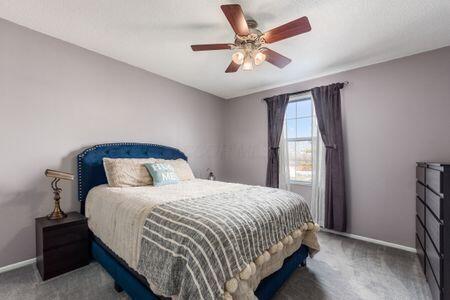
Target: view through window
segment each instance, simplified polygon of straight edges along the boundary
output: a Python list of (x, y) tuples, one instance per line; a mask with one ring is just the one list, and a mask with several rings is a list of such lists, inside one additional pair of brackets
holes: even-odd
[(303, 94), (296, 96), (291, 96), (286, 112), (286, 122), (287, 138), (289, 162), (289, 174), (291, 182), (296, 182), (311, 183), (312, 179), (312, 135), (313, 107), (312, 99), (310, 94)]

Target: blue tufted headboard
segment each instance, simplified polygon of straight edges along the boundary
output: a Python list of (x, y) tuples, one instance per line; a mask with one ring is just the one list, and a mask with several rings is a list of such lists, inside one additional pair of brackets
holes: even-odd
[(103, 157), (116, 158), (152, 158), (175, 159), (181, 158), (187, 161), (187, 158), (183, 152), (175, 148), (155, 144), (137, 143), (111, 143), (109, 144), (102, 144), (96, 145), (85, 150), (77, 156), (78, 190), (78, 199), (81, 203), (81, 213), (84, 214), (84, 202), (90, 189), (98, 185), (107, 183), (107, 180), (103, 165)]

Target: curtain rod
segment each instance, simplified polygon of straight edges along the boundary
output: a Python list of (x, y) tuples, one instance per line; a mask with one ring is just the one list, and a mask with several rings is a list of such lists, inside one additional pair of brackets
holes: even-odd
[[(305, 90), (299, 91), (297, 92), (289, 93), (286, 95), (291, 96), (301, 94), (309, 92), (311, 92), (312, 89), (307, 89)], [(349, 81), (346, 81), (342, 82), (337, 82), (343, 84), (345, 86), (349, 84)], [(261, 100), (262, 101), (263, 101), (268, 98), (272, 98), (270, 97), (268, 97)]]

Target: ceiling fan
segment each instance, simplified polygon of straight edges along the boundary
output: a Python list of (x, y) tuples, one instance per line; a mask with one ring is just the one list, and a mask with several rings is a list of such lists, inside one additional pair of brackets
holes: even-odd
[(221, 5), (222, 10), (236, 34), (234, 43), (211, 44), (191, 45), (192, 51), (227, 50), (234, 50), (231, 63), (225, 71), (227, 73), (236, 72), (242, 64), (242, 70), (253, 70), (254, 65), (258, 66), (266, 61), (280, 68), (286, 67), (292, 60), (274, 51), (267, 48), (266, 45), (310, 31), (311, 27), (307, 17), (303, 17), (290, 22), (263, 33), (257, 29), (258, 24), (253, 20), (246, 20), (240, 5), (237, 4)]

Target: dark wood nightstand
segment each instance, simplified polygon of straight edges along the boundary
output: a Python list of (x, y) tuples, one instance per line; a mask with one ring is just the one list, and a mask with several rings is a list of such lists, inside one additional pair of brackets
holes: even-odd
[(69, 212), (66, 218), (59, 220), (48, 220), (46, 217), (36, 218), (35, 222), (36, 226), (36, 247), (37, 267), (43, 280), (46, 280), (64, 273), (89, 264), (90, 258), (87, 218), (76, 212)]

